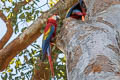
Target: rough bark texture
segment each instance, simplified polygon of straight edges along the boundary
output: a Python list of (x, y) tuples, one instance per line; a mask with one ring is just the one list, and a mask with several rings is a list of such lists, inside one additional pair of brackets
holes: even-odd
[[(57, 46), (66, 54), (67, 60), (67, 74), (68, 80), (120, 80), (120, 35), (119, 37), (120, 31), (120, 9), (120, 5), (118, 0), (85, 0), (87, 5), (89, 5), (88, 10), (88, 15), (85, 22), (83, 22), (70, 18), (64, 20), (64, 24), (61, 30), (61, 33), (58, 35), (57, 40)], [(92, 7), (91, 5), (92, 3)]]
[(50, 76), (50, 70), (48, 64), (44, 64), (46, 63), (39, 61), (41, 60), (38, 60), (36, 66), (37, 67), (39, 68), (34, 68), (34, 73), (31, 80), (49, 80)]

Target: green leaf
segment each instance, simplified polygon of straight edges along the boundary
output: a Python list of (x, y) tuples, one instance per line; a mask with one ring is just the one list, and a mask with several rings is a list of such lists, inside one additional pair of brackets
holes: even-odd
[(24, 19), (25, 17), (24, 13), (22, 13), (19, 17), (20, 19)]
[(12, 69), (8, 69), (7, 72), (12, 72), (14, 70)]
[(11, 8), (5, 8), (7, 13), (8, 12), (9, 12)]
[(6, 73), (3, 80), (7, 80), (8, 76), (7, 73)]
[(24, 76), (24, 74), (25, 73), (21, 72), (21, 76)]
[(26, 2), (29, 2), (29, 0), (26, 0)]
[(39, 0), (35, 0), (39, 2), (41, 1)]
[(13, 76), (10, 72), (9, 76), (9, 80), (12, 80), (12, 76)]
[(15, 60), (15, 58), (13, 58), (10, 62), (10, 64), (13, 64)]
[(26, 21), (27, 22), (31, 22), (31, 20), (27, 18)]
[(14, 14), (10, 12), (7, 17), (7, 19), (11, 18), (13, 15)]
[(22, 50), (19, 54), (19, 56), (22, 56), (23, 55), (23, 51)]
[(18, 60), (20, 59), (16, 60), (15, 64), (16, 62), (16, 68), (17, 68), (22, 65), (20, 60)]
[(18, 25), (18, 23), (15, 27), (15, 35), (18, 31), (19, 33)]
[(2, 80), (5, 78), (1, 75)]
[(14, 0), (10, 0), (8, 1), (12, 3), (13, 1)]
[(34, 44), (30, 45), (37, 49), (40, 49), (40, 46), (37, 44)]
[(5, 2), (5, 0), (0, 0), (3, 2)]
[(25, 28), (22, 28), (21, 32), (22, 32), (28, 27), (23, 27)]

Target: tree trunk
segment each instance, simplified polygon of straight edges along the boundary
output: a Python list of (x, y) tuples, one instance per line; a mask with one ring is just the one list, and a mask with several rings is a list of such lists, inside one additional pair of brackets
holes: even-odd
[[(97, 3), (94, 2), (94, 7), (91, 8), (93, 10), (91, 13), (91, 11), (87, 13), (91, 16), (88, 16), (88, 20), (87, 20), (84, 22), (70, 18), (64, 20), (64, 24), (62, 28), (60, 33), (57, 38), (57, 46), (66, 54), (67, 62), (67, 76), (68, 80), (120, 80), (120, 38), (119, 34), (120, 28), (120, 5), (115, 3), (110, 3), (112, 1), (104, 0), (101, 1), (107, 1), (112, 5), (107, 6), (107, 8), (101, 9), (104, 6), (100, 7), (100, 4), (102, 3), (98, 3), (102, 0), (94, 0), (92, 1), (97, 1), (99, 2)], [(88, 10), (89, 11), (90, 7)]]

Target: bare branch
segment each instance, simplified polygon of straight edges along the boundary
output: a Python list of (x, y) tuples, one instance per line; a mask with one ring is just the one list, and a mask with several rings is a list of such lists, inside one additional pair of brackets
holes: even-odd
[(4, 12), (0, 11), (0, 16), (2, 19), (2, 21), (3, 19), (6, 24), (7, 30), (7, 32), (6, 33), (0, 41), (0, 48), (1, 50), (8, 41), (11, 37), (13, 32), (13, 30), (11, 22), (9, 19), (7, 21), (7, 17), (2, 13)]

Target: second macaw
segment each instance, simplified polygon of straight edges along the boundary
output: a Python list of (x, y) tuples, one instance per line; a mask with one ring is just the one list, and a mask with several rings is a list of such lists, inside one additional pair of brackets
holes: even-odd
[[(86, 14), (86, 8), (85, 4), (83, 0), (79, 0), (79, 2), (74, 5), (69, 9), (67, 13), (66, 18), (71, 17), (76, 19), (80, 19), (80, 20), (84, 21), (84, 18)], [(73, 15), (74, 15), (74, 16), (73, 17)]]
[(52, 17), (48, 18), (48, 20), (45, 28), (44, 31), (42, 43), (42, 46), (43, 58), (42, 60), (44, 60), (47, 54), (49, 62), (52, 75), (53, 78), (54, 76), (54, 72), (52, 60), (51, 55), (51, 49), (50, 45), (51, 39), (55, 37), (56, 33), (57, 23), (57, 21), (59, 17), (60, 16), (54, 15)]

